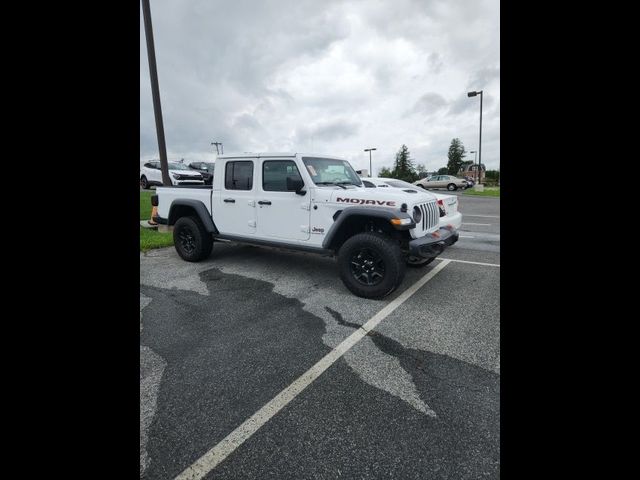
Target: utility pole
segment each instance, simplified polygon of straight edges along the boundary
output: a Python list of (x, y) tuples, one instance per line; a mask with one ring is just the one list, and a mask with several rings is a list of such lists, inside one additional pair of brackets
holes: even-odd
[(153, 103), (158, 143), (163, 185), (168, 186), (172, 185), (169, 174), (163, 123), (161, 107), (155, 51), (149, 0), (141, 0), (142, 4), (148, 57), (150, 78), (152, 91)]
[(217, 154), (220, 154), (220, 152), (218, 148), (220, 145), (222, 152), (223, 155), (224, 153), (223, 148), (223, 144), (220, 142), (212, 142), (211, 145), (215, 145)]
[(363, 151), (367, 152), (368, 151), (370, 155), (370, 162), (369, 177), (371, 177), (373, 176), (372, 163), (371, 151), (374, 150), (378, 150), (375, 148), (370, 148)]

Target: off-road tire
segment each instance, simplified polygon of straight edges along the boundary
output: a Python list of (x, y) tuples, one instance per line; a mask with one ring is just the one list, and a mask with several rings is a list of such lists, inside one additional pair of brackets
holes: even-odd
[(211, 234), (207, 232), (204, 226), (198, 217), (194, 216), (185, 216), (178, 219), (174, 225), (173, 232), (174, 245), (177, 252), (183, 260), (190, 262), (197, 262), (206, 258), (211, 254), (213, 243), (213, 238)]
[[(399, 244), (383, 234), (372, 232), (365, 232), (354, 235), (350, 238), (340, 247), (337, 258), (340, 277), (347, 288), (357, 296), (370, 299), (377, 299), (382, 298), (394, 291), (402, 283), (405, 273), (405, 260), (402, 254)], [(368, 273), (363, 273), (357, 264), (352, 264), (352, 260), (358, 260), (358, 256), (364, 252), (369, 252), (369, 258), (376, 258), (375, 284), (368, 285), (363, 282), (370, 278)], [(361, 275), (367, 276), (365, 280), (358, 280), (355, 275), (354, 270), (359, 270)], [(381, 275), (382, 279), (378, 280)]]

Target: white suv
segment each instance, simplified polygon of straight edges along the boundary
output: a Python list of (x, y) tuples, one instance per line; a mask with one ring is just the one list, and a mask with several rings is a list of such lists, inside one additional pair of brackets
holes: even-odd
[[(204, 185), (204, 181), (202, 175), (198, 172), (191, 169), (182, 163), (176, 162), (168, 162), (169, 174), (172, 185)], [(151, 161), (144, 164), (140, 170), (140, 184), (143, 189), (148, 189), (151, 185), (162, 186), (162, 174), (159, 161)]]

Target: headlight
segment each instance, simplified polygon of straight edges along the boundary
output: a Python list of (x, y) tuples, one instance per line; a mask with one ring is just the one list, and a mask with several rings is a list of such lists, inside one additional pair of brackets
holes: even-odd
[(420, 208), (416, 206), (415, 206), (413, 210), (413, 218), (415, 223), (418, 224), (421, 222), (422, 218), (422, 212)]
[(172, 176), (176, 179), (181, 179), (181, 175), (180, 174), (172, 173)]

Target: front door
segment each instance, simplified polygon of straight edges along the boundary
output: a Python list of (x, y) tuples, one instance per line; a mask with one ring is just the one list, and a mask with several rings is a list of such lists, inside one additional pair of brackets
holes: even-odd
[(214, 215), (214, 221), (219, 231), (223, 234), (244, 236), (249, 235), (253, 236), (256, 232), (256, 219), (254, 173), (255, 166), (253, 160), (243, 160), (241, 161), (227, 161), (224, 167), (224, 179), (218, 199), (218, 209), (214, 208), (214, 212), (221, 212)]
[(295, 188), (301, 184), (302, 180), (295, 162), (291, 160), (264, 160), (261, 165), (260, 184), (256, 190), (257, 235), (261, 238), (268, 239), (275, 239), (308, 240), (310, 236), (309, 228), (310, 210), (310, 194), (300, 195), (295, 193)]

